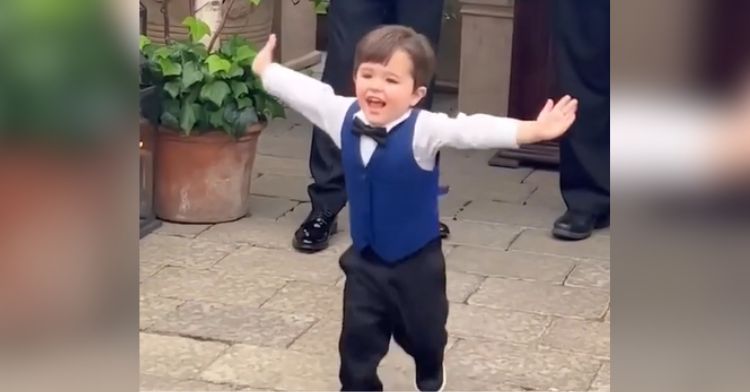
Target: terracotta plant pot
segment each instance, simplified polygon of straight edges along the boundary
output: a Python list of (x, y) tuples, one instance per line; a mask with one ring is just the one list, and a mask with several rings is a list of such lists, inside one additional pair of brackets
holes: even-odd
[(154, 206), (156, 215), (163, 220), (184, 223), (218, 223), (236, 220), (248, 214), (252, 170), (256, 152), (258, 139), (264, 125), (257, 124), (250, 127), (245, 135), (238, 139), (233, 138), (222, 131), (215, 131), (193, 136), (184, 136), (172, 130), (161, 128), (158, 133), (155, 151), (154, 194)]

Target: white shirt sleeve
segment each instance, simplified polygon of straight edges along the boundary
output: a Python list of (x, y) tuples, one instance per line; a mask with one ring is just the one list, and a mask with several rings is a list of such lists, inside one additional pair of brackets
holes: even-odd
[(347, 111), (356, 98), (336, 95), (330, 86), (318, 80), (275, 63), (267, 67), (262, 76), (262, 80), (264, 87), (268, 93), (278, 98), (305, 117), (314, 124), (326, 132), (333, 140), (336, 146), (341, 148), (341, 126)]
[(456, 118), (452, 118), (443, 113), (435, 113), (423, 110), (419, 114), (415, 127), (414, 146), (415, 158), (422, 168), (430, 169), (434, 164), (434, 158), (442, 147), (450, 147), (461, 149), (517, 148), (517, 131), (520, 120), (483, 114), (466, 115), (460, 113)]

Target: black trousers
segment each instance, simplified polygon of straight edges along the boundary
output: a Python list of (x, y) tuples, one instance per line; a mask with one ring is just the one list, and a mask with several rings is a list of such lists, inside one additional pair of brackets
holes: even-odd
[(443, 355), (447, 339), (446, 325), (448, 314), (445, 262), (441, 247), (441, 242), (438, 238), (407, 259), (392, 265), (382, 262), (372, 252), (366, 251), (361, 254), (351, 247), (340, 257), (340, 264), (346, 276), (344, 295), (343, 320), (339, 346), (341, 364), (339, 376), (343, 391), (382, 391), (383, 387), (377, 375), (378, 365), (388, 351), (391, 337), (415, 360), (417, 385), (421, 388), (425, 385), (439, 386), (442, 380)]
[[(328, 11), (328, 42), (327, 55), (322, 80), (331, 86), (338, 95), (354, 96), (353, 76), (354, 56), (356, 45), (361, 38), (372, 30), (383, 24), (401, 24), (411, 27), (428, 38), (436, 50), (442, 23), (443, 0), (331, 0)], [(347, 202), (340, 152), (328, 135), (318, 128), (314, 126), (309, 165), (314, 182), (307, 188), (313, 211), (326, 211), (336, 215)], [(432, 92), (433, 88), (429, 88), (427, 97), (419, 105), (429, 109), (432, 102)]]
[(553, 38), (555, 42), (555, 62), (560, 93), (572, 95), (579, 100), (577, 120), (560, 142), (560, 182), (561, 192), (568, 209), (578, 211), (608, 216), (610, 201), (610, 167), (609, 163), (610, 141), (609, 107), (610, 99), (610, 67), (609, 0), (574, 1), (570, 0), (552, 1)]

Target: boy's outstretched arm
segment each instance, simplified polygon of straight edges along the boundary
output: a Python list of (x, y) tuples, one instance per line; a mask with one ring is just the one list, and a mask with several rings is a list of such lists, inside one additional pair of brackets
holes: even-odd
[(504, 117), (500, 117), (484, 114), (460, 115), (456, 118), (450, 118), (444, 114), (425, 112), (419, 118), (420, 124), (429, 134), (427, 147), (433, 155), (443, 146), (465, 149), (514, 148), (521, 145), (556, 139), (567, 131), (574, 122), (577, 109), (577, 101), (569, 96), (565, 96), (556, 103), (549, 99), (536, 119), (531, 121), (525, 121)]
[(340, 127), (348, 109), (354, 99), (335, 95), (333, 89), (328, 85), (306, 75), (287, 68), (273, 61), (273, 53), (276, 43), (276, 36), (271, 34), (266, 44), (257, 54), (252, 65), (253, 72), (261, 78), (264, 87), (270, 94), (279, 98), (293, 109), (297, 111), (332, 137), (336, 145), (340, 147)]

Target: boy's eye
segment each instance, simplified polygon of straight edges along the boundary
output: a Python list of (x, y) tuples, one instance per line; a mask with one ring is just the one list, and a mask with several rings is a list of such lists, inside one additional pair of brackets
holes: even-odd
[(388, 78), (385, 80), (389, 83), (393, 84), (397, 84), (399, 82), (396, 79), (392, 78)]
[(372, 74), (368, 73), (362, 73), (361, 76), (363, 78), (368, 79), (372, 78)]

